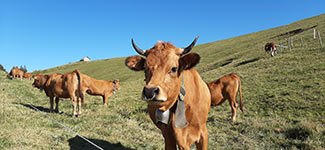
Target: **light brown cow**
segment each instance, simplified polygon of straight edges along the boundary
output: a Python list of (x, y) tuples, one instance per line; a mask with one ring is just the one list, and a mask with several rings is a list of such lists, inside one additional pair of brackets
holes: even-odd
[(86, 91), (89, 95), (102, 96), (104, 105), (106, 108), (108, 97), (109, 97), (117, 91), (120, 87), (119, 81), (117, 80), (110, 81), (102, 80), (97, 80), (87, 75), (80, 73), (81, 77), (81, 91), (83, 94), (84, 95)]
[(7, 76), (8, 78), (12, 77), (13, 79), (16, 78), (20, 78), (22, 80), (24, 73), (24, 72), (17, 67), (13, 67)]
[(230, 105), (232, 110), (232, 121), (235, 121), (236, 119), (236, 113), (238, 106), (237, 101), (236, 103), (237, 92), (239, 92), (240, 102), (240, 108), (243, 113), (243, 107), (241, 90), (241, 86), (240, 77), (233, 73), (230, 74), (226, 75), (217, 80), (216, 80), (206, 84), (208, 85), (211, 95), (211, 105), (214, 106), (220, 105), (228, 99)]
[(23, 77), (29, 79), (27, 80), (31, 80), (32, 77), (32, 73), (25, 73), (24, 72)]
[(127, 58), (125, 62), (126, 66), (135, 71), (145, 70), (145, 80), (146, 84), (143, 89), (142, 94), (142, 99), (148, 103), (148, 110), (150, 117), (153, 122), (161, 131), (165, 140), (165, 149), (177, 149), (177, 144), (180, 149), (190, 149), (190, 146), (195, 143), (197, 149), (207, 149), (208, 145), (208, 132), (206, 124), (211, 103), (211, 96), (207, 86), (198, 73), (193, 67), (199, 63), (200, 57), (197, 53), (189, 53), (194, 46), (198, 37), (186, 48), (178, 48), (169, 43), (163, 42), (159, 42), (152, 48), (146, 51), (144, 51), (137, 47), (132, 40), (132, 44), (134, 48), (138, 53), (146, 58), (139, 56), (132, 56)]
[(70, 98), (73, 106), (73, 111), (72, 115), (73, 117), (77, 115), (76, 108), (77, 110), (77, 102), (78, 104), (78, 116), (82, 115), (81, 114), (81, 105), (83, 100), (83, 96), (80, 89), (80, 77), (79, 72), (80, 71), (76, 70), (75, 71), (63, 74), (54, 74), (46, 75), (38, 74), (34, 76), (34, 81), (33, 86), (42, 90), (43, 89), (48, 97), (50, 98), (50, 109), (51, 113), (53, 111), (53, 107), (54, 99), (55, 98), (56, 105), (55, 112), (59, 112), (59, 98)]

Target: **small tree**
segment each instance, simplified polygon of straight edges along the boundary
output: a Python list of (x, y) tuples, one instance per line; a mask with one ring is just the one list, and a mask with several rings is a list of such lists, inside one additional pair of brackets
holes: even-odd
[(19, 69), (26, 73), (27, 71), (27, 69), (25, 65), (24, 66), (23, 68), (22, 64)]
[(5, 72), (6, 72), (5, 68), (0, 64), (0, 70), (4, 71)]

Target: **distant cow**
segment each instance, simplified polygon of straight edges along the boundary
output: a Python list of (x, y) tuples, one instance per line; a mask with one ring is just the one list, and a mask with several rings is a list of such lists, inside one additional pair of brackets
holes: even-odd
[(232, 120), (235, 121), (236, 119), (236, 113), (238, 106), (237, 101), (236, 103), (237, 92), (239, 92), (240, 102), (240, 108), (243, 113), (243, 107), (241, 89), (241, 84), (239, 76), (233, 73), (230, 74), (226, 75), (217, 80), (216, 80), (206, 84), (208, 85), (211, 95), (211, 105), (214, 106), (221, 105), (224, 101), (228, 99), (230, 105), (232, 110)]
[(117, 91), (120, 87), (119, 81), (117, 80), (110, 81), (102, 80), (97, 80), (87, 75), (80, 73), (81, 77), (81, 91), (83, 94), (83, 96), (86, 91), (89, 95), (102, 96), (103, 100), (104, 106), (107, 106), (107, 102), (108, 98), (109, 97)]
[(77, 114), (76, 110), (77, 104), (78, 102), (78, 116), (82, 115), (81, 114), (81, 105), (83, 100), (83, 96), (80, 89), (80, 74), (78, 70), (75, 70), (75, 71), (63, 74), (54, 74), (46, 75), (38, 74), (34, 76), (34, 81), (33, 86), (40, 89), (44, 89), (44, 90), (46, 94), (50, 99), (50, 107), (51, 113), (53, 110), (53, 102), (55, 97), (56, 106), (55, 111), (55, 112), (59, 112), (59, 98), (70, 98), (73, 105), (73, 111), (72, 116), (76, 116)]
[(194, 68), (195, 65), (199, 63), (200, 57), (197, 53), (189, 53), (194, 46), (197, 40), (197, 37), (187, 48), (178, 48), (167, 42), (159, 42), (152, 48), (145, 51), (136, 46), (132, 40), (133, 47), (141, 56), (132, 56), (127, 58), (125, 62), (126, 66), (133, 70), (138, 71), (144, 70), (145, 74), (145, 80), (146, 84), (142, 91), (142, 99), (148, 103), (148, 110), (150, 117), (153, 122), (161, 131), (165, 140), (165, 149), (177, 149), (177, 144), (180, 149), (190, 149), (190, 146), (195, 143), (197, 149), (202, 149), (206, 150), (208, 146), (208, 132), (206, 124), (211, 103), (211, 96), (208, 87)]
[(23, 77), (29, 80), (31, 80), (32, 76), (32, 73), (25, 73), (24, 72)]
[(272, 43), (266, 43), (265, 48), (265, 54), (270, 53), (272, 57), (273, 56), (277, 53), (277, 48), (275, 43), (271, 42)]
[(7, 77), (10, 78), (14, 78), (12, 79), (16, 78), (20, 78), (22, 80), (24, 73), (24, 72), (17, 67), (13, 67), (9, 73), (8, 73)]

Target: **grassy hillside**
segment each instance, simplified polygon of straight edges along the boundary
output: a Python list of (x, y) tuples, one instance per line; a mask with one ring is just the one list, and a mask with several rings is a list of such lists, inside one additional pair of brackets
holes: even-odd
[[(196, 68), (207, 82), (217, 79), (228, 73), (234, 72), (241, 77), (245, 113), (238, 112), (237, 122), (231, 123), (231, 110), (227, 102), (220, 106), (212, 108), (209, 114), (208, 124), (209, 136), (209, 149), (325, 149), (325, 142), (325, 45), (321, 48), (318, 39), (313, 39), (313, 30), (308, 30), (294, 36), (294, 46), (292, 50), (285, 49), (272, 58), (264, 53), (264, 44), (268, 42), (274, 42), (278, 44), (281, 39), (286, 47), (286, 36), (276, 37), (281, 34), (301, 28), (305, 29), (316, 25), (322, 36), (325, 40), (325, 14), (299, 21), (288, 25), (224, 40), (196, 46), (193, 51), (201, 55), (201, 62)], [(42, 73), (67, 72), (76, 69), (95, 78), (108, 80), (119, 79), (121, 83), (121, 89), (109, 99), (108, 107), (104, 108), (100, 97), (86, 96), (86, 104), (83, 108), (83, 118), (73, 118), (69, 116), (72, 110), (70, 100), (61, 101), (59, 114), (48, 113), (49, 101), (44, 93), (31, 87), (32, 81), (8, 80), (3, 72), (0, 72), (0, 88), (6, 90), (0, 92), (1, 100), (0, 149), (95, 149), (91, 145), (82, 140), (72, 133), (56, 124), (41, 113), (34, 111), (29, 104), (39, 108), (45, 114), (54, 118), (105, 149), (164, 149), (163, 138), (158, 129), (154, 126), (146, 112), (146, 103), (140, 100), (144, 77), (142, 72), (133, 72), (124, 66), (124, 57), (88, 62), (80, 62), (41, 71)], [(303, 48), (300, 42), (302, 37), (304, 44)]]

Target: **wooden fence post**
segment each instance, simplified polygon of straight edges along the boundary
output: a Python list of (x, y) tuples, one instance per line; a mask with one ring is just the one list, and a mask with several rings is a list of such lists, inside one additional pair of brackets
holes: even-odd
[(280, 50), (282, 53), (282, 40), (280, 40)]
[[(3, 120), (3, 123), (7, 123), (6, 122), (5, 116), (6, 118), (5, 113), (5, 105), (4, 107), (5, 101), (5, 94), (3, 97), (2, 104), (3, 107), (2, 108), (3, 113), (2, 111), (3, 118), (2, 116)], [(2, 92), (4, 94), (5, 89), (3, 87)]]
[(320, 42), (321, 47), (323, 47), (322, 42), (321, 35), (320, 37), (320, 32), (318, 30), (318, 35)]
[(303, 38), (301, 36), (301, 40), (300, 38), (301, 42), (301, 45), (303, 49), (304, 47)]
[(290, 43), (290, 37), (288, 37), (287, 41), (288, 45), (288, 49), (291, 50)]

